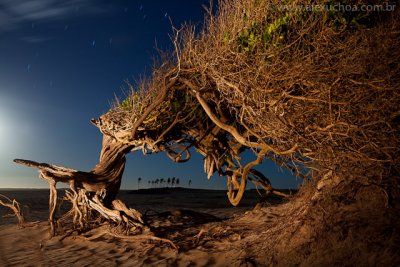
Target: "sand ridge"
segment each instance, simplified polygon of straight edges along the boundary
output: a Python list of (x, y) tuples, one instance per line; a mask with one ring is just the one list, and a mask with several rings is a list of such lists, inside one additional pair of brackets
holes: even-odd
[[(175, 194), (151, 192), (151, 195), (137, 192), (124, 191), (118, 196), (131, 206), (141, 207), (152, 233), (145, 233), (143, 238), (131, 237), (121, 237), (113, 234), (112, 230), (106, 225), (79, 235), (75, 232), (62, 236), (57, 236), (50, 239), (49, 226), (46, 221), (47, 211), (47, 196), (42, 192), (25, 193), (6, 192), (13, 197), (20, 198), (31, 219), (40, 221), (22, 229), (12, 223), (16, 219), (3, 216), (0, 227), (0, 266), (254, 266), (257, 252), (250, 252), (246, 250), (248, 240), (255, 238), (258, 234), (251, 228), (273, 222), (279, 216), (269, 209), (276, 207), (253, 209), (259, 199), (258, 195), (250, 193), (247, 200), (241, 207), (236, 208), (226, 205), (226, 192), (208, 191), (183, 191)], [(144, 236), (148, 234), (157, 237), (153, 239)], [(172, 240), (173, 245), (161, 240)]]
[[(0, 233), (2, 237), (0, 243), (0, 265), (5, 266), (135, 266), (241, 266), (252, 265), (252, 256), (246, 252), (244, 239), (255, 237), (250, 228), (250, 222), (243, 217), (238, 216), (229, 220), (204, 223), (192, 223), (200, 216), (194, 211), (177, 210), (168, 215), (164, 214), (157, 219), (152, 218), (154, 229), (164, 229), (157, 234), (171, 240), (178, 247), (177, 249), (167, 243), (149, 239), (123, 238), (103, 233), (108, 231), (108, 225), (78, 236), (74, 234), (67, 236), (57, 236), (50, 239), (49, 227), (45, 221), (22, 229), (15, 225), (6, 225), (0, 226)], [(251, 212), (262, 216), (260, 211), (256, 212)], [(256, 215), (254, 221), (258, 221)]]

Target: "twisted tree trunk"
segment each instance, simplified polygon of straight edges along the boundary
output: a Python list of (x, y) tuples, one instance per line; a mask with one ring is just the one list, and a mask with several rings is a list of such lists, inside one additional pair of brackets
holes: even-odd
[[(129, 152), (129, 146), (121, 143), (109, 136), (104, 134), (99, 163), (89, 173), (45, 163), (39, 163), (34, 161), (19, 159), (13, 160), (17, 163), (32, 167), (38, 168), (40, 177), (48, 181), (50, 187), (49, 210), (49, 220), (51, 227), (52, 234), (56, 234), (56, 222), (63, 222), (72, 216), (74, 227), (81, 227), (89, 226), (94, 221), (93, 210), (97, 212), (100, 216), (119, 225), (124, 225), (126, 230), (139, 227), (143, 223), (140, 213), (133, 209), (129, 209), (122, 201), (115, 199), (120, 187), (126, 160), (124, 155)], [(56, 182), (68, 183), (71, 191), (68, 191), (64, 199), (72, 203), (72, 209), (59, 220), (55, 219), (55, 212), (57, 204)]]
[(104, 204), (110, 204), (115, 197), (119, 190), (125, 165), (125, 153), (127, 146), (120, 143), (111, 137), (104, 135), (103, 140), (99, 163), (95, 166), (93, 170), (89, 172), (84, 172), (51, 164), (43, 163), (39, 163), (34, 161), (19, 159), (15, 159), (14, 162), (28, 166), (38, 168), (41, 178), (53, 180), (56, 182), (73, 183), (76, 189), (84, 189), (86, 192), (100, 194), (106, 191), (106, 195), (104, 198)]

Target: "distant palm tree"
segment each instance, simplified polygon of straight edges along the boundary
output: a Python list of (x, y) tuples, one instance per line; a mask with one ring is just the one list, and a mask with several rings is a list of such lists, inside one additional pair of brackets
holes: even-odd
[(137, 187), (139, 191), (139, 186), (142, 179), (140, 176), (138, 179), (138, 184)]
[(167, 182), (167, 186), (169, 186), (171, 182), (171, 178), (169, 177), (168, 176)]
[(192, 182), (191, 178), (190, 180), (189, 178), (188, 186), (190, 187)]
[(177, 178), (176, 183), (177, 187), (178, 186), (180, 182), (179, 179), (180, 178)]
[(158, 185), (160, 180), (158, 178), (155, 180), (156, 188)]
[(151, 187), (151, 181), (150, 180), (148, 181), (149, 187)]
[(164, 178), (161, 178), (160, 181), (160, 185), (162, 188), (162, 186), (164, 182)]
[(174, 188), (175, 180), (176, 179), (174, 176), (171, 181), (172, 188), (173, 186)]
[(153, 189), (154, 187), (155, 181), (153, 181), (155, 180), (151, 181)]

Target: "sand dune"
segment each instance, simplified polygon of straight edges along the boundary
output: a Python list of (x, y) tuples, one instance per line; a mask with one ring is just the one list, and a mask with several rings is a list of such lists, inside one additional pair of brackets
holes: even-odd
[[(266, 225), (273, 222), (279, 215), (270, 208), (252, 210), (259, 199), (255, 191), (249, 192), (239, 207), (231, 207), (228, 202), (225, 191), (203, 190), (167, 189), (157, 189), (155, 190), (121, 191), (119, 198), (126, 202), (129, 206), (134, 207), (146, 214), (146, 218), (155, 236), (161, 238), (171, 240), (173, 244), (152, 238), (146, 235), (129, 237), (117, 236), (111, 232), (105, 233), (109, 230), (107, 226), (79, 235), (75, 233), (67, 236), (57, 236), (50, 239), (49, 227), (46, 221), (47, 211), (47, 190), (40, 190), (0, 191), (7, 196), (20, 200), (27, 216), (30, 221), (40, 221), (23, 228), (19, 228), (12, 217), (4, 217), (6, 210), (1, 207), (0, 212), (2, 216), (0, 223), (0, 266), (211, 266), (253, 266), (254, 253), (246, 252), (245, 243), (258, 235), (248, 227), (259, 224)], [(248, 221), (250, 217), (243, 214), (251, 212), (253, 221)], [(279, 203), (281, 199), (271, 199), (271, 203)]]

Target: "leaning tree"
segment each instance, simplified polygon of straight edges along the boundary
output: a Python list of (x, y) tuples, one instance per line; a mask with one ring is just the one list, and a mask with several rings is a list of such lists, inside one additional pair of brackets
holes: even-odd
[[(92, 227), (98, 216), (123, 226), (131, 232), (141, 231), (143, 223), (140, 213), (116, 199), (125, 165), (125, 155), (138, 150), (145, 154), (164, 152), (172, 160), (179, 163), (188, 161), (193, 150), (204, 156), (204, 169), (209, 179), (215, 173), (228, 178), (228, 198), (233, 205), (238, 205), (249, 181), (262, 188), (265, 192), (279, 194), (271, 185), (268, 178), (254, 168), (264, 160), (271, 160), (306, 180), (314, 192), (325, 191), (321, 196), (345, 194), (349, 198), (354, 197), (361, 188), (368, 188), (388, 204), (399, 195), (399, 109), (400, 104), (399, 81), (399, 25), (396, 20), (397, 10), (384, 17), (379, 12), (357, 13), (321, 11), (293, 8), (285, 10), (271, 8), (276, 1), (238, 1), (220, 1), (218, 11), (209, 10), (203, 29), (199, 34), (191, 25), (175, 31), (173, 42), (175, 49), (172, 55), (162, 56), (150, 79), (131, 87), (129, 96), (92, 122), (104, 136), (99, 162), (91, 172), (83, 172), (54, 165), (19, 159), (15, 162), (39, 169), (40, 177), (48, 181), (50, 186), (50, 223), (54, 234), (58, 225), (70, 221), (78, 228)], [(57, 205), (57, 182), (70, 184), (65, 199), (72, 203), (72, 209), (60, 218), (55, 218), (54, 212)], [(252, 150), (255, 159), (245, 163), (240, 156), (246, 150)], [(308, 1), (294, 1), (293, 5), (306, 4)]]

